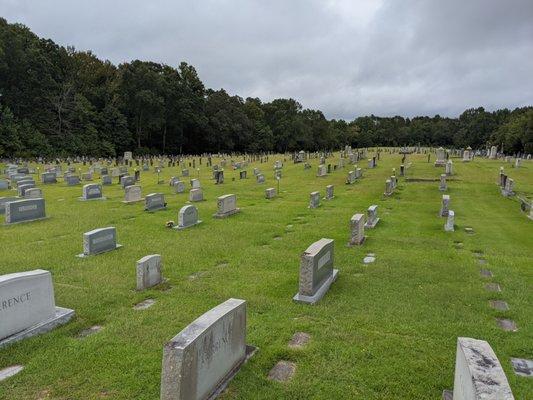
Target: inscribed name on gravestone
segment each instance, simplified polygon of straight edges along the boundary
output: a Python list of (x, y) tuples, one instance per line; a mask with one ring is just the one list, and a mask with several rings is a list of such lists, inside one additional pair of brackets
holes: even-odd
[(236, 207), (236, 194), (227, 194), (229, 195), (224, 195), (217, 198), (217, 213), (213, 215), (216, 218), (223, 218), (240, 212), (240, 209)]
[(159, 284), (162, 282), (162, 266), (161, 255), (157, 254), (146, 256), (137, 261), (136, 267), (137, 285), (137, 290), (143, 290)]
[(107, 227), (105, 228), (101, 228), (90, 231), (83, 234), (83, 253), (78, 256), (81, 257), (98, 254), (109, 251), (114, 250), (122, 246), (117, 244), (116, 233), (116, 227)]
[(325, 294), (331, 285), (336, 279), (338, 274), (338, 270), (333, 268), (334, 264), (334, 241), (331, 239), (323, 238), (308, 247), (301, 257), (299, 280), (299, 290), (292, 300), (309, 304), (313, 304), (320, 300)]
[(82, 197), (78, 198), (81, 200), (105, 200), (105, 197), (103, 197), (102, 193), (102, 186), (99, 184), (87, 184), (83, 186), (82, 191)]
[(153, 194), (148, 194), (145, 198), (145, 210), (148, 211), (154, 211), (161, 210), (166, 208), (166, 204), (164, 199), (164, 195), (161, 193), (151, 193)]
[(5, 210), (5, 223), (8, 224), (31, 221), (46, 218), (45, 211), (45, 201), (41, 198), (34, 199), (25, 199), (9, 202), (6, 203)]
[(247, 350), (246, 341), (246, 301), (237, 299), (230, 299), (204, 314), (194, 321), (168, 342), (163, 349), (160, 400), (203, 400), (210, 399), (212, 395), (222, 390), (250, 355)]
[(7, 344), (23, 338), (45, 332), (60, 324), (65, 323), (73, 316), (74, 311), (55, 306), (54, 294), (51, 273), (46, 270), (36, 270), (9, 274), (0, 276), (0, 332), (0, 347)]
[(174, 228), (180, 230), (199, 224), (203, 221), (198, 219), (198, 210), (195, 206), (191, 205), (186, 205), (179, 210), (178, 217), (178, 226)]

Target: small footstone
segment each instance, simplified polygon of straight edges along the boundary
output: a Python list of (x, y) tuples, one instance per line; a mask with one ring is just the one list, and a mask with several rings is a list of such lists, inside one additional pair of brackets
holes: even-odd
[(489, 303), (491, 307), (497, 310), (504, 311), (510, 310), (509, 309), (508, 305), (505, 301), (497, 300), (490, 300)]
[(465, 227), (464, 229), (466, 233), (471, 234), (475, 233), (474, 232), (474, 229), (470, 227)]
[(516, 375), (517, 375), (528, 377), (533, 377), (533, 360), (526, 359), (512, 358), (511, 357), (511, 362)]
[(290, 380), (293, 376), (296, 370), (296, 366), (294, 363), (287, 361), (279, 361), (271, 370), (268, 375), (268, 379), (273, 380), (279, 382), (286, 382)]
[(24, 366), (20, 365), (15, 365), (0, 370), (0, 381), (2, 381), (10, 377), (15, 375), (20, 372), (24, 369)]
[(95, 325), (81, 331), (78, 336), (79, 338), (83, 338), (89, 336), (98, 332), (102, 329), (102, 326), (96, 325)]
[(149, 308), (155, 304), (157, 302), (153, 299), (147, 299), (137, 304), (133, 307), (136, 310), (144, 310)]
[(515, 322), (511, 320), (507, 319), (497, 319), (497, 324), (505, 331), (515, 332), (518, 331), (518, 328)]
[(310, 335), (304, 332), (296, 332), (291, 339), (288, 344), (289, 348), (296, 349), (300, 349), (306, 346), (310, 339)]
[(501, 292), (501, 288), (500, 288), (499, 284), (495, 283), (488, 283), (485, 285), (485, 289), (488, 291), (497, 292)]
[(375, 262), (376, 257), (368, 256), (363, 259), (364, 264), (369, 264)]
[(442, 400), (453, 400), (453, 391), (451, 390), (444, 390), (442, 394)]
[(493, 277), (493, 275), (491, 271), (487, 269), (482, 269), (481, 268), (480, 273), (482, 277), (486, 277), (488, 278)]

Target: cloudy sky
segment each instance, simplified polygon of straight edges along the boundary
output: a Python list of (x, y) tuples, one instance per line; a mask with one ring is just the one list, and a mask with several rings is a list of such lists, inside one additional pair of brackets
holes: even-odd
[(52, 39), (61, 45), (72, 45), (81, 50), (91, 50), (100, 57), (116, 63), (137, 59), (157, 61), (175, 66), (183, 60), (195, 66), (206, 86), (246, 97), (258, 97), (265, 101), (280, 97), (294, 97), (306, 108), (320, 109), (330, 118), (352, 119), (361, 115), (439, 115), (456, 116), (466, 108), (482, 106), (488, 109), (533, 105), (533, 0), (199, 0), (195, 1), (161, 0), (45, 0), (0, 0), (0, 15), (9, 21), (23, 23), (40, 36)]

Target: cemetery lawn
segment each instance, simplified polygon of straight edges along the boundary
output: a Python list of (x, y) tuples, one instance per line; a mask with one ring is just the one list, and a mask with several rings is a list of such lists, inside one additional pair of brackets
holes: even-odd
[[(1, 258), (0, 274), (43, 268), (52, 272), (57, 306), (75, 309), (75, 319), (49, 333), (0, 349), (0, 369), (20, 363), (24, 371), (0, 383), (0, 399), (159, 399), (162, 346), (197, 317), (231, 297), (247, 300), (247, 342), (260, 350), (238, 373), (221, 399), (439, 399), (443, 389), (453, 388), (457, 336), (487, 340), (499, 358), (516, 399), (533, 398), (533, 380), (513, 374), (510, 357), (533, 359), (533, 222), (521, 211), (516, 198), (503, 198), (496, 183), (499, 167), (503, 164), (518, 193), (533, 197), (533, 162), (524, 160), (519, 170), (499, 160), (476, 159), (468, 164), (453, 157), (455, 174), (447, 183), (451, 209), (455, 211), (455, 232), (443, 232), (445, 219), (437, 216), (442, 201), (437, 178), (445, 170), (427, 162), (427, 155), (408, 155), (408, 178), (435, 178), (435, 182), (407, 182), (401, 176), (395, 195), (385, 199), (382, 194), (393, 166), (399, 175), (401, 155), (383, 153), (376, 169), (368, 170), (362, 161), (363, 178), (352, 185), (344, 185), (349, 166), (317, 179), (317, 160), (312, 158), (309, 170), (286, 159), (278, 198), (265, 200), (265, 188), (277, 186), (272, 167), (278, 157), (270, 156), (268, 163), (251, 163), (246, 180), (239, 180), (239, 172), (225, 168), (225, 184), (215, 186), (204, 160), (200, 175), (206, 201), (196, 204), (202, 224), (181, 232), (163, 227), (167, 220), (177, 221), (177, 212), (187, 202), (189, 193), (173, 194), (167, 180), (182, 168), (163, 168), (164, 185), (157, 185), (157, 173), (141, 172), (142, 193), (164, 192), (169, 209), (152, 213), (143, 212), (144, 203), (125, 205), (120, 185), (104, 186), (105, 201), (78, 202), (82, 186), (67, 187), (65, 183), (38, 186), (43, 189), (48, 220), (0, 227)], [(313, 242), (323, 237), (335, 239), (335, 265), (340, 275), (323, 299), (315, 306), (294, 303), (291, 298), (297, 293), (300, 254)], [(82, 233), (105, 226), (116, 226), (120, 250), (84, 259), (74, 257), (82, 251)], [(135, 292), (135, 261), (149, 254), (162, 254), (165, 284), (143, 292)], [(364, 213), (371, 204), (377, 204), (380, 221), (375, 229), (365, 231), (367, 238), (362, 246), (347, 248), (349, 218), (356, 213)], [(235, 193), (241, 213), (225, 219), (214, 219), (217, 195)], [(279, 360), (293, 361), (298, 367), (292, 380), (285, 383), (271, 382), (266, 375)], [(309, 193), (318, 190), (323, 198), (327, 184), (335, 185), (335, 198), (316, 209), (308, 209)], [(296, 331), (311, 334), (310, 343), (302, 350), (289, 349), (287, 344)], [(519, 331), (506, 333), (494, 322), (498, 316), (514, 320)], [(510, 311), (496, 311), (488, 306), (491, 299), (507, 301)], [(132, 306), (148, 298), (157, 300), (149, 310), (134, 310)], [(258, 186), (251, 170), (256, 166), (265, 174), (266, 183)], [(81, 331), (97, 324), (103, 328), (97, 333), (80, 339)], [(489, 281), (501, 284), (501, 293), (487, 292), (483, 285)], [(365, 266), (362, 261), (367, 253), (375, 253), (376, 261)], [(482, 278), (480, 268), (491, 269), (494, 278)], [(482, 252), (487, 265), (481, 265), (474, 252)], [(0, 191), (0, 196), (11, 196), (13, 191)], [(473, 227), (475, 234), (467, 234), (463, 228)], [(326, 161), (335, 165), (339, 154)], [(191, 178), (198, 176), (192, 167)]]

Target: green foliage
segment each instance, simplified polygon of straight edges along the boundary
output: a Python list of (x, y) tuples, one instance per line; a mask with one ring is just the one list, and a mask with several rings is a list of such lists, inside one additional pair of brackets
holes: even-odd
[(0, 156), (117, 155), (132, 149), (138, 154), (174, 154), (216, 152), (254, 152), (332, 149), (348, 144), (359, 147), (413, 145), (438, 145), (480, 148), (492, 144), (503, 145), (506, 152), (532, 152), (533, 142), (532, 107), (488, 112), (481, 108), (466, 110), (459, 118), (425, 117), (406, 118), (399, 116), (382, 118), (372, 115), (357, 118), (353, 121), (327, 120), (320, 110), (304, 109), (295, 99), (276, 99), (268, 103), (228, 94), (225, 90), (206, 89), (194, 67), (183, 62), (176, 68), (159, 63), (136, 60), (116, 66), (107, 61), (101, 61), (90, 52), (82, 52), (56, 45), (53, 41), (40, 39), (26, 27), (0, 19), (0, 108), (11, 115), (3, 115)]

